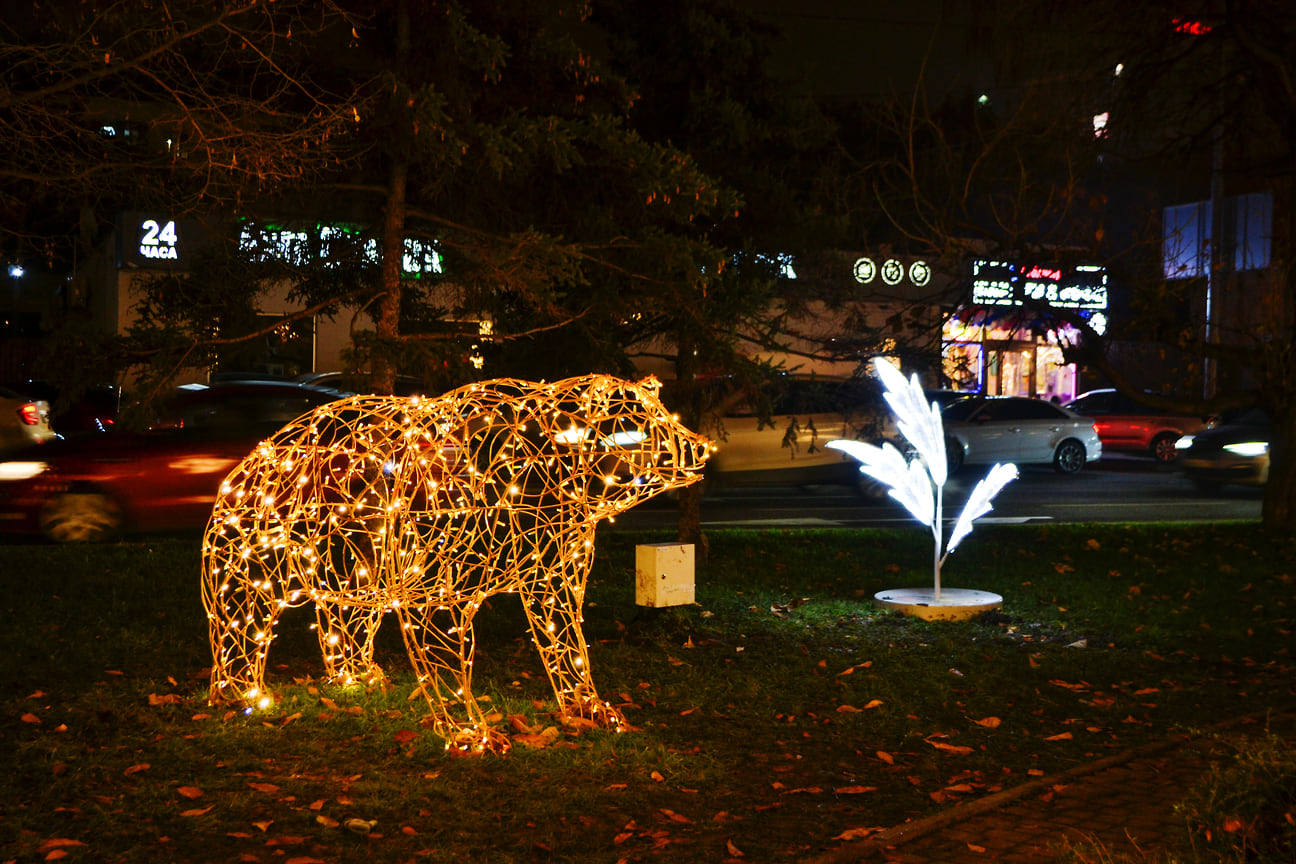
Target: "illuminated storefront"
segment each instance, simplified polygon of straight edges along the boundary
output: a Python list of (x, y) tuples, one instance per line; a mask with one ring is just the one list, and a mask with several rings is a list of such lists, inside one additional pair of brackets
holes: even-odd
[(1052, 320), (1039, 305), (1074, 311), (1099, 333), (1105, 331), (1108, 302), (1107, 275), (1104, 268), (1087, 264), (1068, 268), (975, 259), (972, 265), (972, 303), (952, 315), (943, 325), (943, 372), (953, 387), (993, 395), (1025, 396), (1066, 401), (1075, 396), (1079, 386), (1075, 365), (1064, 365), (1061, 344), (1075, 341), (1079, 335), (1075, 328)]

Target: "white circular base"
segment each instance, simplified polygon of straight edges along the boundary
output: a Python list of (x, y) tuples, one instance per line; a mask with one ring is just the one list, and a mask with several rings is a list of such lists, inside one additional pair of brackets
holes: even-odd
[(942, 588), (938, 601), (933, 588), (903, 588), (886, 590), (876, 593), (874, 599), (879, 605), (908, 616), (935, 621), (957, 621), (968, 620), (1002, 605), (1003, 599), (1000, 595), (979, 590)]

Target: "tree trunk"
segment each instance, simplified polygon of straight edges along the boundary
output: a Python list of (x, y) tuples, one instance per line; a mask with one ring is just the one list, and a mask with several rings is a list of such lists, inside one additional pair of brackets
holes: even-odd
[(400, 334), (401, 282), (406, 208), (407, 163), (398, 159), (392, 167), (382, 234), (381, 293), (377, 304), (375, 327), (378, 345), (372, 361), (371, 384), (375, 391), (389, 394), (394, 392), (396, 370), (392, 362), (392, 353)]
[(1270, 469), (1262, 506), (1262, 521), (1267, 528), (1291, 535), (1296, 534), (1296, 457), (1296, 420), (1296, 406), (1275, 414), (1272, 419), (1273, 424), (1269, 445)]
[[(399, 337), (402, 294), (402, 273), (405, 227), (407, 213), (408, 153), (398, 142), (393, 149), (385, 211), (380, 241), (382, 254), (380, 294), (375, 312), (376, 350), (371, 361), (371, 385), (376, 392), (390, 394), (394, 392), (397, 371), (392, 358), (396, 354)], [(398, 2), (396, 6), (395, 65), (398, 74), (404, 70), (410, 56), (410, 32), (408, 8), (405, 2)], [(409, 89), (403, 78), (398, 78), (391, 106), (392, 113), (404, 118), (412, 133), (412, 121), (409, 116), (412, 99)]]
[[(682, 332), (677, 336), (676, 377), (677, 390), (681, 400), (678, 408), (683, 424), (692, 430), (700, 430), (702, 426), (702, 414), (699, 395), (696, 388), (696, 363), (693, 340)], [(701, 529), (701, 511), (702, 483), (696, 483), (681, 490), (679, 496), (679, 516), (677, 530), (679, 542), (694, 545), (695, 559), (699, 563), (707, 561), (708, 542)]]

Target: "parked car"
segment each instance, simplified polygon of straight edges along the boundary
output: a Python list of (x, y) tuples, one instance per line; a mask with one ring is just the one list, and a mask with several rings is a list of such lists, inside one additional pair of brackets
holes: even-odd
[(949, 404), (942, 413), (950, 472), (955, 472), (965, 464), (1013, 463), (1018, 464), (1051, 464), (1060, 473), (1073, 474), (1081, 470), (1086, 462), (1100, 459), (1102, 452), (1102, 444), (1092, 420), (1046, 401), (1019, 397), (972, 397)]
[(1180, 454), (1178, 464), (1183, 473), (1203, 492), (1215, 492), (1225, 485), (1263, 486), (1267, 483), (1270, 463), (1269, 448), (1272, 418), (1260, 408), (1251, 408), (1224, 417), (1218, 425), (1180, 439), (1177, 445)]
[(30, 379), (14, 387), (30, 399), (45, 401), (50, 407), (50, 424), (56, 435), (64, 437), (90, 432), (102, 432), (114, 424), (118, 413), (120, 393), (117, 387), (110, 384), (98, 384), (87, 387), (80, 393), (70, 398), (56, 387), (44, 381)]
[(1213, 418), (1153, 409), (1114, 389), (1109, 388), (1089, 391), (1062, 406), (1083, 416), (1092, 418), (1105, 451), (1123, 451), (1152, 456), (1159, 463), (1166, 464), (1174, 462), (1178, 454), (1175, 444), (1182, 436), (1194, 433), (1212, 424)]
[(8, 388), (0, 387), (0, 452), (7, 452), (51, 440), (56, 436), (50, 424), (50, 409), (48, 401), (31, 398), (27, 395)]
[(139, 433), (119, 429), (55, 441), (18, 451), (0, 463), (0, 532), (43, 535), (56, 542), (101, 541), (125, 531), (174, 530), (203, 527), (208, 517), (221, 480), (260, 440), (316, 406), (339, 398), (335, 392), (290, 383), (233, 382), (179, 388), (162, 406), (150, 429)]

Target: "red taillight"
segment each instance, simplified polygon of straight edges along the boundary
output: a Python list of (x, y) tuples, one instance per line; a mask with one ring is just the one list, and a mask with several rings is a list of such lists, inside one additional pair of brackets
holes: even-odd
[(18, 410), (21, 422), (26, 425), (38, 425), (41, 421), (41, 413), (38, 405), (34, 403), (24, 403)]

